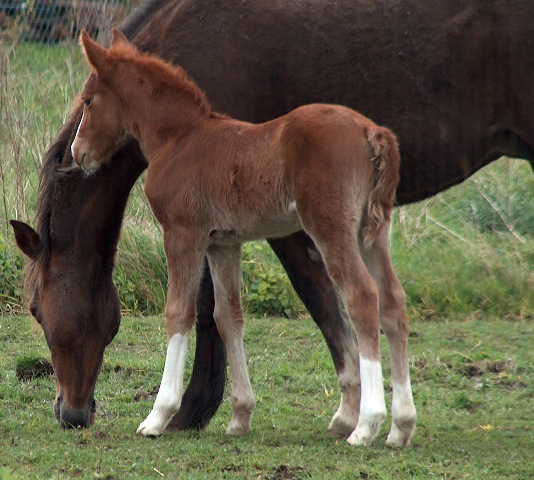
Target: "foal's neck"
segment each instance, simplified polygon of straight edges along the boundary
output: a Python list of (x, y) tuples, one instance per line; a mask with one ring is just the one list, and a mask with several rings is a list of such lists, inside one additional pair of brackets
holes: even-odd
[(192, 95), (190, 91), (182, 91), (170, 85), (166, 85), (147, 96), (141, 92), (137, 94), (133, 93), (130, 98), (126, 98), (127, 109), (129, 118), (127, 120), (129, 133), (137, 139), (146, 157), (149, 161), (170, 142), (178, 143), (186, 137), (204, 121), (211, 116), (211, 111), (207, 109), (200, 99)]

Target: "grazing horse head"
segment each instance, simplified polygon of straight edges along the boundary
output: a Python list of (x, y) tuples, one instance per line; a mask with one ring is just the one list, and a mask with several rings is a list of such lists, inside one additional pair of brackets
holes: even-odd
[(101, 368), (104, 350), (117, 333), (120, 321), (120, 304), (111, 276), (115, 251), (126, 201), (133, 184), (145, 167), (145, 160), (136, 144), (131, 144), (115, 153), (117, 161), (102, 169), (102, 173), (87, 177), (78, 169), (70, 168), (72, 161), (67, 147), (80, 114), (78, 106), (60, 133), (56, 142), (46, 155), (41, 173), (37, 225), (37, 230), (22, 222), (12, 221), (17, 244), (28, 257), (26, 285), (30, 301), (30, 311), (42, 328), (49, 347), (56, 380), (55, 416), (63, 427), (86, 427), (94, 422), (96, 409), (94, 394), (95, 384)]

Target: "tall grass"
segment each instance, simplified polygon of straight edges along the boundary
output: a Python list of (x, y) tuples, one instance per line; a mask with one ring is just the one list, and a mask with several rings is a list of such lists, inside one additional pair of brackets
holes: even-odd
[[(525, 161), (501, 159), (463, 183), (427, 201), (396, 209), (393, 223), (392, 254), (397, 272), (407, 292), (410, 315), (417, 318), (445, 318), (451, 315), (483, 317), (489, 315), (515, 319), (534, 319), (534, 177), (532, 170)], [(87, 72), (76, 43), (53, 45), (22, 43), (15, 46), (0, 42), (0, 266), (4, 279), (0, 284), (0, 311), (20, 310), (20, 267), (22, 259), (14, 244), (8, 220), (13, 217), (32, 223), (35, 212), (37, 185), (41, 159), (72, 106), (74, 97), (83, 85)], [(124, 311), (132, 313), (154, 314), (163, 311), (166, 291), (166, 270), (160, 228), (154, 220), (143, 193), (141, 179), (136, 186), (130, 200), (120, 243), (115, 277)], [(264, 241), (245, 246), (243, 262), (243, 287), (244, 305), (249, 313), (300, 316), (306, 313), (275, 257)]]

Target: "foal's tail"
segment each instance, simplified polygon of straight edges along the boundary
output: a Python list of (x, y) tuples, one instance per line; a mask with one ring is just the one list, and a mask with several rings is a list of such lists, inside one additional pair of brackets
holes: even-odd
[(376, 127), (367, 131), (367, 140), (370, 152), (370, 160), (374, 166), (374, 184), (367, 203), (367, 217), (365, 223), (365, 229), (364, 242), (365, 246), (370, 246), (378, 237), (385, 226), (389, 223), (394, 202), (396, 190), (400, 179), (400, 155), (396, 137), (389, 129), (382, 127)]

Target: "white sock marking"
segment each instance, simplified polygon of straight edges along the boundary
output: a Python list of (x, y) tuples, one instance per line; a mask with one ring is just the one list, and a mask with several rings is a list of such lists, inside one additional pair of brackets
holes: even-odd
[(184, 372), (188, 342), (188, 335), (175, 334), (170, 339), (168, 343), (165, 365), (160, 388), (151, 413), (139, 427), (137, 432), (143, 435), (161, 435), (174, 414), (177, 412), (181, 404)]
[(360, 358), (361, 389), (362, 393), (362, 397), (360, 411), (360, 418), (370, 416), (372, 419), (378, 413), (383, 413), (386, 411), (384, 395), (383, 378), (382, 376), (381, 363), (378, 361)]
[(369, 445), (379, 432), (380, 426), (386, 416), (386, 412), (381, 365), (380, 361), (367, 359), (360, 357), (361, 391), (361, 399), (360, 414), (357, 426), (347, 440), (350, 443), (354, 445)]

